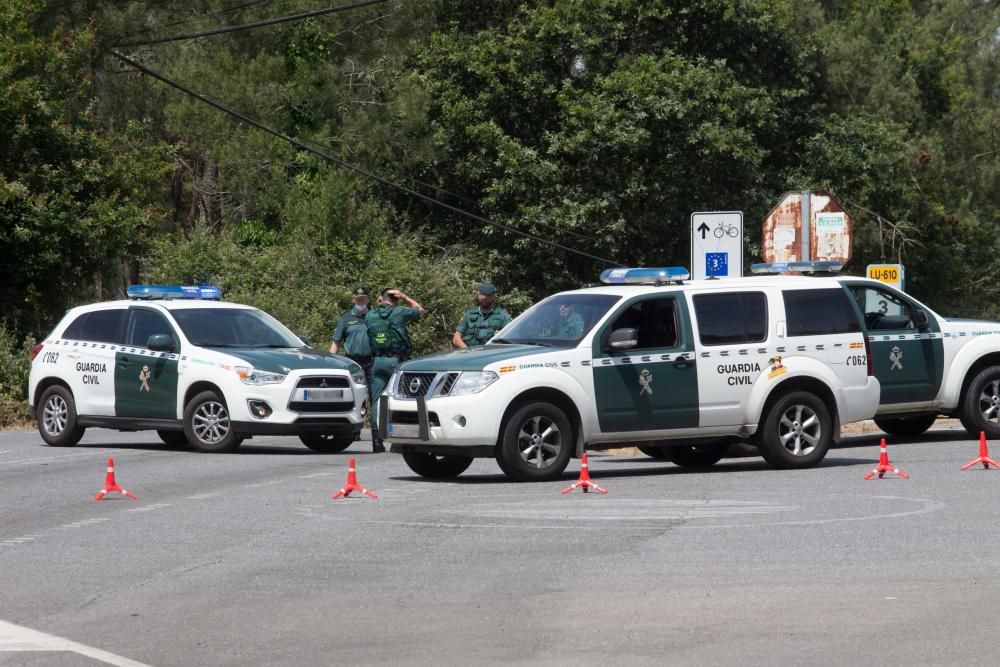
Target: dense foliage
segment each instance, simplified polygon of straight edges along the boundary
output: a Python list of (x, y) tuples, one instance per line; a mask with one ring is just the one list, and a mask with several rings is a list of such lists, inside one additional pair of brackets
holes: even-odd
[[(317, 0), (151, 2), (147, 0), (6, 0), (0, 7), (0, 356), (21, 354), (25, 336), (44, 335), (67, 306), (115, 295), (135, 280), (217, 281), (234, 300), (257, 304), (323, 345), (354, 283), (401, 287), (431, 310), (414, 337), (421, 353), (443, 348), (477, 281), (490, 277), (503, 288), (503, 304), (515, 312), (552, 290), (592, 281), (602, 262), (547, 245), (544, 240), (626, 264), (688, 263), (688, 216), (695, 210), (736, 209), (745, 211), (751, 257), (759, 251), (759, 221), (785, 190), (817, 187), (834, 191), (858, 221), (853, 271), (880, 259), (907, 263), (910, 291), (944, 313), (999, 317), (994, 269), (1000, 268), (1000, 7), (980, 0), (554, 0), (532, 3), (489, 0), (390, 1), (356, 10), (212, 37), (119, 47), (123, 53), (318, 149), (503, 225), (487, 225), (363, 177), (233, 119), (129, 67), (110, 54), (116, 45), (286, 15), (334, 4)], [(23, 384), (17, 361), (0, 364), (0, 394)]]

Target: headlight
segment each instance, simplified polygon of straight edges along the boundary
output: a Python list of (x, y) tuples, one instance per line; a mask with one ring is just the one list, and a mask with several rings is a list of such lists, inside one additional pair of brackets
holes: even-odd
[(352, 365), (350, 369), (350, 373), (353, 380), (355, 384), (362, 385), (367, 385), (367, 379), (363, 369), (357, 365)]
[(234, 369), (242, 383), (250, 385), (257, 385), (276, 384), (281, 383), (287, 375), (259, 370), (251, 367), (236, 366)]
[(479, 393), (499, 378), (498, 374), (492, 371), (485, 371), (481, 372), (462, 372), (447, 395), (452, 396)]

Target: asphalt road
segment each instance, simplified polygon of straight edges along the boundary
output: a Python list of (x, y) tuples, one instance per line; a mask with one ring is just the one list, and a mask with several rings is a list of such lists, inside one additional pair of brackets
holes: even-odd
[[(155, 435), (91, 430), (75, 449), (46, 448), (34, 432), (0, 433), (0, 665), (84, 665), (579, 664), (593, 660), (638, 664), (995, 664), (1000, 595), (998, 580), (1000, 471), (958, 471), (979, 449), (961, 430), (939, 430), (906, 443), (890, 440), (890, 458), (912, 478), (862, 481), (877, 459), (877, 436), (854, 436), (812, 471), (774, 471), (757, 458), (724, 461), (708, 472), (689, 472), (651, 459), (594, 455), (591, 474), (610, 494), (559, 494), (576, 476), (576, 460), (561, 482), (527, 485), (506, 482), (491, 461), (479, 461), (457, 481), (431, 482), (413, 476), (397, 454), (372, 455), (366, 442), (340, 455), (315, 455), (290, 438), (258, 438), (231, 455), (203, 455), (159, 445)], [(357, 457), (359, 481), (381, 496), (333, 501), (329, 495), (344, 485), (349, 454)], [(111, 496), (95, 503), (108, 455), (115, 457), (119, 483), (139, 497), (136, 501)]]

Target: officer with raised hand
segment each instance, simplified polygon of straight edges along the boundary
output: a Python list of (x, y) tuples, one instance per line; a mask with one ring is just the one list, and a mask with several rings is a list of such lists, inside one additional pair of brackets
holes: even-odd
[(451, 342), (458, 348), (466, 348), (470, 346), (484, 344), (492, 338), (496, 333), (510, 322), (511, 318), (507, 311), (495, 305), (496, 287), (490, 282), (482, 282), (477, 292), (478, 305), (465, 313), (461, 322), (457, 325)]
[[(394, 370), (403, 361), (409, 358), (412, 349), (412, 345), (407, 328), (408, 323), (417, 319), (426, 311), (420, 304), (397, 289), (385, 289), (379, 298), (376, 307), (367, 313), (366, 320), (370, 344), (374, 358), (371, 392), (371, 411), (373, 443), (373, 452), (384, 452), (385, 448), (378, 430), (378, 402), (385, 389)], [(405, 301), (409, 306), (401, 306), (401, 301)]]
[(334, 331), (330, 348), (330, 352), (334, 354), (343, 354), (359, 364), (365, 373), (366, 383), (370, 392), (372, 381), (373, 357), (365, 318), (369, 310), (369, 301), (370, 289), (364, 285), (358, 285), (352, 290), (353, 307), (344, 313), (339, 320)]

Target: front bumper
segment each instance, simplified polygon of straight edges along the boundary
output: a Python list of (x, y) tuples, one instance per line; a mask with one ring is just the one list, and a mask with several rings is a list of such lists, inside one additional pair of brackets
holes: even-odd
[(394, 445), (414, 445), (468, 448), (488, 448), (491, 452), (497, 441), (503, 409), (493, 402), (484, 399), (481, 393), (459, 396), (444, 396), (427, 399), (411, 399), (387, 398), (387, 410), (380, 410), (380, 428), (385, 439)]
[(362, 429), (363, 422), (354, 422), (345, 417), (303, 417), (291, 423), (269, 423), (258, 421), (232, 421), (233, 430), (242, 435), (289, 435), (320, 434), (344, 437), (350, 436), (355, 438)]

